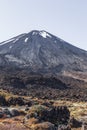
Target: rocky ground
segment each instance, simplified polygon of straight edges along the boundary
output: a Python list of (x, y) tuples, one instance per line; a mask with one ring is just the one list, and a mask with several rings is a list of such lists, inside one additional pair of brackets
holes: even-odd
[(35, 75), (31, 75), (31, 76), (23, 72), (19, 72), (21, 73), (16, 73), (11, 76), (11, 74), (9, 73), (1, 73), (0, 78), (0, 130), (51, 130), (79, 130), (86, 125), (87, 119), (87, 83), (82, 80), (76, 79), (74, 79), (70, 77), (58, 75), (57, 77), (53, 76), (48, 77), (50, 76), (45, 75), (45, 77), (44, 77), (40, 75), (39, 76)]
[(64, 100), (81, 101), (87, 101), (87, 82), (86, 82), (83, 80), (75, 79), (72, 77), (60, 75), (56, 76), (44, 75), (46, 76), (31, 74), (33, 75), (29, 75), (28, 73), (21, 71), (22, 72), (17, 71), (16, 73), (12, 73), (12, 74), (8, 72), (6, 73), (5, 74), (3, 70), (1, 73), (0, 71), (0, 89), (3, 89), (8, 91), (8, 93), (11, 92), (16, 95), (24, 96), (35, 97), (39, 98), (52, 100), (53, 99)]
[(13, 95), (12, 93), (8, 93), (7, 91), (0, 90), (0, 130), (81, 130), (82, 124), (87, 122), (87, 103), (85, 102), (80, 102), (59, 100), (54, 100), (35, 98), (27, 96), (23, 96)]

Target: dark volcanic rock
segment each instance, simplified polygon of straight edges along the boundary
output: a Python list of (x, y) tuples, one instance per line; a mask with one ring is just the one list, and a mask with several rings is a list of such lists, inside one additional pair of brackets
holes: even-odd
[(52, 122), (57, 125), (60, 124), (67, 124), (69, 120), (70, 116), (70, 113), (67, 107), (65, 106), (58, 106), (60, 107), (55, 107), (50, 110), (49, 113), (49, 118), (50, 122)]
[(28, 119), (32, 117), (37, 118), (42, 121), (48, 121), (56, 125), (57, 127), (58, 125), (59, 124), (68, 124), (69, 119), (70, 117), (70, 113), (67, 107), (66, 106), (52, 107), (48, 108), (44, 106), (40, 105), (34, 105), (36, 106), (32, 106), (29, 111), (29, 114), (25, 117)]
[(25, 104), (24, 101), (24, 99), (20, 97), (10, 97), (7, 102), (8, 102), (8, 105), (17, 105), (21, 106)]
[(17, 116), (21, 115), (20, 114), (20, 112), (16, 109), (12, 109), (10, 112), (12, 117)]
[(3, 111), (3, 113), (7, 115), (11, 115), (10, 112), (11, 111), (7, 108), (6, 107)]
[(0, 95), (0, 105), (2, 106), (6, 106), (7, 104), (6, 100), (4, 96)]
[(70, 119), (69, 124), (72, 128), (77, 128), (82, 126), (82, 122), (81, 122), (77, 120), (76, 120), (74, 117)]
[(10, 79), (10, 83), (13, 87), (20, 88), (24, 88), (25, 87), (24, 82), (20, 79), (16, 77)]
[(0, 118), (3, 118), (4, 116), (4, 114), (1, 110), (0, 112)]

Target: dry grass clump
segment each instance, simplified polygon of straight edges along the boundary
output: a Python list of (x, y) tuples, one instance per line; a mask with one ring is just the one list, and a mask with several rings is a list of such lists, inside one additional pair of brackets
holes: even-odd
[(30, 111), (39, 113), (39, 112), (43, 111), (47, 109), (48, 108), (42, 105), (33, 105), (30, 109)]
[(44, 123), (40, 123), (33, 125), (32, 125), (31, 129), (36, 130), (55, 130), (54, 125), (52, 123), (48, 122), (42, 122)]

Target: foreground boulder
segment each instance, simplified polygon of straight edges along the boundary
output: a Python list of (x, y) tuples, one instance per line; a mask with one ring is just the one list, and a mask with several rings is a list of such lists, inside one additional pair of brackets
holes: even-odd
[(72, 117), (69, 121), (69, 125), (73, 128), (77, 128), (82, 126), (82, 122), (81, 122), (77, 120), (73, 117), (73, 119)]
[(0, 110), (0, 118), (9, 118), (17, 116), (22, 115), (21, 112), (16, 109), (12, 109), (10, 110), (9, 108), (5, 108), (5, 109)]
[(20, 112), (16, 109), (12, 109), (10, 112), (10, 113), (12, 117), (19, 116), (20, 114)]
[(70, 117), (70, 113), (67, 107), (65, 106), (56, 106), (58, 107), (54, 107), (49, 110), (49, 114), (48, 115), (50, 123), (51, 122), (55, 124), (55, 125), (62, 124), (68, 124), (69, 119)]
[(10, 110), (7, 108), (0, 110), (0, 118), (10, 118), (11, 116)]
[(41, 105), (35, 105), (31, 107), (29, 111), (28, 115), (26, 115), (27, 120), (28, 119), (33, 117), (39, 119), (41, 121), (47, 121), (52, 123), (56, 125), (57, 126), (60, 124), (68, 124), (69, 119), (70, 117), (70, 113), (67, 107), (65, 106), (51, 107), (51, 108)]

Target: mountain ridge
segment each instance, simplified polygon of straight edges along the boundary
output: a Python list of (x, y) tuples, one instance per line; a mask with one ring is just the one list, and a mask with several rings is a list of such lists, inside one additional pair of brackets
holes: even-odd
[(80, 49), (79, 48), (72, 45), (57, 37), (43, 30), (42, 31), (34, 30), (29, 33), (25, 33), (17, 36), (1, 43), (0, 44), (0, 66), (11, 67), (15, 67), (19, 68), (26, 69), (36, 72), (47, 73), (51, 72), (52, 73), (57, 73), (68, 70), (79, 71), (87, 71), (87, 66), (86, 68), (87, 62), (87, 58), (86, 60), (87, 52), (87, 51)]

